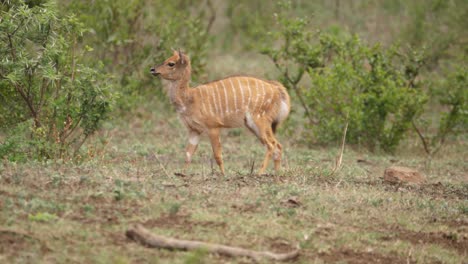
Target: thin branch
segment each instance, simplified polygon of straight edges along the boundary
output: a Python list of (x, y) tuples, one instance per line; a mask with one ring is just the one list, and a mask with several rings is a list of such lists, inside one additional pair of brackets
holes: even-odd
[(85, 135), (81, 141), (76, 145), (74, 151), (73, 156), (76, 156), (77, 155), (79, 150), (84, 143), (87, 139), (89, 136), (89, 134), (85, 134)]
[(40, 95), (38, 105), (37, 111), (40, 112), (41, 112), (43, 105), (44, 107), (45, 102), (44, 98), (46, 87), (47, 89), (48, 82), (46, 78), (43, 78), (42, 83), (40, 90)]
[(34, 119), (36, 127), (41, 127), (41, 124), (38, 118), (37, 113), (32, 104), (30, 100), (28, 100), (28, 98), (23, 89), (17, 84), (13, 84), (18, 93), (20, 94), (23, 99), (26, 103)]
[(301, 91), (297, 86), (297, 85), (302, 78), (302, 77), (305, 72), (305, 71), (302, 67), (295, 79), (293, 81), (289, 75), (288, 69), (283, 70), (279, 64), (277, 60), (269, 56), (270, 58), (273, 62), (275, 66), (282, 74), (291, 85), (292, 90), (294, 90), (299, 99), (300, 102), (305, 112), (305, 113), (311, 124), (317, 124), (317, 123), (313, 118), (311, 114), (305, 101)]
[(22, 19), (20, 23), (15, 30), (12, 30), (14, 31), (10, 34), (12, 35), (16, 34), (16, 33), (24, 23), (25, 21), (25, 19)]
[(442, 130), (437, 137), (438, 139), (439, 137), (439, 143), (435, 150), (433, 150), (433, 154), (437, 153), (441, 148), (444, 144), (447, 136), (450, 132), (453, 132), (453, 128), (454, 126), (453, 121), (456, 117), (458, 112), (459, 112), (459, 107), (460, 103), (455, 103), (457, 104), (452, 105), (452, 108), (447, 119), (449, 123), (448, 123), (444, 126)]
[(426, 154), (430, 156), (432, 154), (431, 152), (428, 144), (425, 137), (424, 137), (419, 129), (416, 125), (413, 119), (412, 121), (412, 125), (420, 139), (423, 144), (424, 149), (426, 153)]
[(208, 35), (216, 18), (216, 12), (211, 0), (207, 0), (207, 4), (209, 11), (210, 9), (211, 15), (209, 18), (208, 24), (206, 28), (206, 34)]
[[(75, 71), (76, 65), (76, 58), (75, 54), (76, 46), (76, 37), (73, 38), (72, 55), (72, 60), (71, 77), (71, 81), (72, 85), (75, 79), (75, 75), (76, 69)], [(58, 67), (57, 68), (58, 70)]]
[(17, 56), (16, 58), (16, 51), (13, 45), (12, 38), (11, 40), (11, 36), (8, 32), (7, 35), (10, 51), (11, 55), (14, 60), (16, 60)]
[(165, 173), (166, 177), (171, 178), (164, 165), (161, 161), (156, 153), (154, 153), (154, 155), (160, 166), (164, 173)]

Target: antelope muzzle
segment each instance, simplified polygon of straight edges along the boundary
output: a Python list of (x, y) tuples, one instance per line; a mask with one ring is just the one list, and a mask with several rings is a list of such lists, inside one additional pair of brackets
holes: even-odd
[(150, 73), (155, 76), (158, 76), (160, 73), (156, 71), (156, 70), (153, 66), (150, 70)]

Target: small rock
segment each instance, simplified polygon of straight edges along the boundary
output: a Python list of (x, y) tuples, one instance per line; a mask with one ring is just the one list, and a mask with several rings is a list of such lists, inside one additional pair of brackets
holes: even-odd
[(411, 183), (420, 184), (425, 182), (425, 176), (417, 170), (405, 167), (396, 166), (392, 166), (386, 169), (385, 168), (384, 176), (384, 180), (388, 182), (395, 183)]

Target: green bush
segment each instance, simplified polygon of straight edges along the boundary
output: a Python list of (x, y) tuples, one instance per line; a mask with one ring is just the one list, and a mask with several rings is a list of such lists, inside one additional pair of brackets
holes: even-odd
[[(271, 33), (273, 40), (283, 42), (279, 48), (264, 48), (262, 52), (271, 58), (281, 73), (282, 82), (291, 90), (295, 92), (309, 121), (307, 125), (310, 132), (305, 135), (307, 140), (322, 143), (340, 140), (345, 123), (349, 122), (347, 143), (361, 144), (373, 150), (379, 148), (390, 152), (394, 151), (405, 134), (411, 126), (411, 121), (421, 113), (426, 97), (414, 82), (421, 64), (421, 54), (414, 52), (403, 53), (395, 47), (386, 49), (378, 45), (371, 46), (364, 43), (356, 36), (349, 36), (335, 28), (330, 32), (319, 32), (313, 34), (306, 30), (307, 21), (303, 19), (278, 16), (279, 31)], [(301, 81), (304, 75), (308, 76), (309, 82), (305, 85)]]
[(319, 123), (310, 125), (311, 131), (315, 134), (318, 141), (327, 142), (339, 139), (342, 133), (344, 124), (349, 120), (348, 142), (361, 144), (373, 150), (377, 147), (390, 152), (394, 150), (411, 126), (411, 121), (421, 113), (426, 98), (420, 89), (411, 86), (409, 77), (406, 73), (407, 67), (403, 66), (407, 63), (395, 49), (384, 49), (379, 46), (370, 47), (363, 44), (355, 37), (341, 41), (327, 35), (321, 35), (320, 45), (327, 50), (323, 53), (331, 60), (322, 69), (308, 68), (307, 71), (311, 79), (311, 87), (305, 93), (310, 111)]
[(7, 1), (2, 4), (0, 23), (0, 118), (1, 129), (7, 133), (7, 138), (0, 146), (0, 155), (14, 157), (31, 157), (40, 159), (69, 157), (76, 153), (86, 139), (98, 129), (100, 123), (108, 113), (112, 100), (109, 90), (109, 79), (101, 70), (88, 67), (82, 63), (82, 53), (77, 44), (85, 30), (82, 24), (72, 15), (64, 17), (60, 16), (54, 3), (45, 1), (30, 8), (22, 1)]

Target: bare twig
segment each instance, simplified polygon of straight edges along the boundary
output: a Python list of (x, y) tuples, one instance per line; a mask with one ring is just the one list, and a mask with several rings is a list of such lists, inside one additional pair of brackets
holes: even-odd
[(7, 36), (10, 50), (11, 55), (14, 61), (15, 60), (17, 59), (16, 55), (16, 51), (14, 47), (12, 39), (12, 35), (8, 33), (7, 32)]
[(154, 153), (154, 155), (160, 166), (164, 173), (165, 173), (166, 177), (170, 178), (170, 177), (166, 169), (165, 168), (165, 167), (159, 158), (157, 154), (158, 153)]
[(427, 155), (431, 156), (431, 151), (427, 143), (426, 139), (422, 134), (418, 127), (416, 125), (413, 119), (412, 121), (412, 125), (420, 139), (423, 144), (424, 149)]
[(213, 164), (213, 159), (210, 159), (211, 174), (213, 177), (215, 173), (215, 172)]
[(126, 236), (131, 239), (136, 241), (148, 247), (187, 251), (194, 250), (203, 250), (211, 253), (223, 255), (231, 257), (249, 257), (256, 261), (259, 261), (263, 259), (268, 259), (278, 261), (285, 261), (292, 260), (298, 257), (299, 253), (299, 249), (293, 251), (288, 253), (279, 254), (267, 251), (256, 251), (235, 247), (198, 241), (182, 240), (153, 234), (140, 225), (132, 227), (126, 231)]
[(408, 264), (411, 263), (412, 256), (412, 252), (413, 248), (411, 247), (410, 247), (407, 258), (407, 262)]
[(27, 95), (26, 95), (24, 91), (19, 85), (15, 83), (14, 86), (17, 91), (26, 103), (34, 119), (35, 125), (37, 127), (41, 127), (41, 123), (39, 119), (36, 111), (31, 100), (30, 101)]
[(283, 70), (279, 64), (277, 60), (269, 56), (270, 58), (273, 62), (275, 66), (281, 73), (286, 80), (290, 85), (290, 87), (296, 94), (305, 112), (306, 117), (308, 118), (311, 124), (317, 124), (317, 123), (313, 118), (311, 114), (300, 89), (298, 86), (298, 84), (302, 78), (305, 72), (304, 68), (301, 67), (295, 78), (292, 78), (289, 73), (288, 68), (287, 68)]
[(349, 121), (347, 119), (343, 134), (341, 148), (340, 154), (336, 157), (335, 162), (335, 166), (331, 174), (332, 175), (340, 169), (342, 164), (342, 160), (344, 152), (346, 137)]
[(248, 175), (252, 176), (254, 172), (255, 159), (253, 157), (250, 170), (250, 174)]
[(73, 156), (77, 156), (79, 150), (84, 143), (86, 141), (89, 136), (89, 134), (85, 134), (85, 135), (80, 142), (79, 142), (75, 145), (74, 150)]

